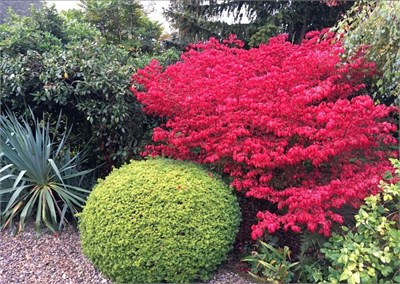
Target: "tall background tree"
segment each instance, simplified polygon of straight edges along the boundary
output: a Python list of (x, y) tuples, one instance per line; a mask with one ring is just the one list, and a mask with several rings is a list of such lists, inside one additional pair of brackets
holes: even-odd
[(114, 44), (123, 46), (131, 51), (142, 52), (152, 52), (157, 46), (157, 41), (161, 35), (162, 31), (161, 25), (157, 22), (150, 20), (143, 10), (142, 6), (138, 1), (132, 0), (81, 0), (81, 6), (84, 10), (85, 20), (95, 25), (106, 39)]
[[(240, 38), (252, 46), (256, 46), (260, 43), (265, 42), (269, 38), (279, 33), (289, 33), (289, 37), (292, 42), (299, 43), (303, 39), (306, 32), (333, 26), (343, 13), (349, 9), (354, 3), (350, 1), (341, 3), (329, 3), (322, 1), (246, 1), (223, 0), (219, 1), (215, 0), (172, 0), (170, 6), (164, 13), (171, 23), (173, 27), (179, 30), (180, 38), (187, 42), (205, 40), (212, 36), (220, 38), (226, 37), (233, 32)], [(228, 16), (234, 18), (234, 24), (229, 24), (220, 20), (222, 16)]]
[(30, 13), (30, 9), (32, 5), (36, 8), (40, 8), (43, 4), (43, 0), (26, 0), (22, 1), (8, 0), (1, 0), (0, 3), (0, 24), (1, 24), (6, 20), (8, 11), (10, 8), (16, 13), (20, 15), (29, 15)]

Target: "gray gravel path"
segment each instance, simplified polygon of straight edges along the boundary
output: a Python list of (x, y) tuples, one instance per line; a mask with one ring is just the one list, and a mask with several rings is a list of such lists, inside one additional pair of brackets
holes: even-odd
[[(111, 282), (100, 274), (87, 259), (83, 256), (80, 245), (79, 235), (73, 228), (69, 228), (57, 235), (42, 231), (41, 235), (37, 239), (33, 226), (28, 226), (22, 233), (16, 236), (12, 236), (9, 231), (4, 231), (0, 232), (0, 284), (22, 283), (33, 284), (38, 283), (53, 284), (73, 284), (77, 283), (92, 284), (107, 284)], [(222, 268), (216, 272), (211, 280), (206, 283), (211, 284), (233, 283), (236, 284), (249, 284), (253, 283), (226, 268)]]

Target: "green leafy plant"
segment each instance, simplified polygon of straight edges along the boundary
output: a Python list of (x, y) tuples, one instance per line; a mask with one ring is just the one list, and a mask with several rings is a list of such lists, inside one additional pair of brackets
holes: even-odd
[(53, 231), (60, 229), (67, 220), (68, 214), (74, 215), (85, 202), (85, 198), (90, 191), (79, 187), (80, 183), (91, 170), (79, 170), (84, 160), (81, 152), (72, 154), (66, 143), (70, 131), (59, 132), (61, 114), (52, 133), (49, 121), (39, 121), (32, 113), (33, 128), (25, 118), (21, 123), (13, 113), (8, 111), (0, 116), (0, 180), (1, 184), (0, 195), (3, 202), (1, 214), (3, 222), (2, 228), (9, 226), (16, 218), (19, 222), (18, 231), (22, 231), (29, 218), (35, 215), (36, 229), (38, 233), (42, 222)]
[(323, 258), (320, 250), (323, 245), (328, 239), (324, 236), (316, 233), (304, 232), (301, 237), (300, 249), (300, 253), (298, 257), (299, 261), (299, 265), (295, 267), (296, 278), (298, 283), (316, 283), (323, 280), (323, 276), (320, 270), (318, 269), (323, 262)]
[(161, 24), (152, 21), (143, 10), (143, 7), (139, 1), (125, 0), (81, 0), (80, 5), (83, 9), (84, 20), (91, 23), (97, 27), (102, 34), (108, 41), (125, 48), (134, 54), (138, 54), (143, 52), (148, 53), (152, 53), (158, 49), (158, 40), (161, 36), (162, 30)]
[(56, 119), (61, 110), (65, 120), (74, 125), (70, 136), (75, 145), (87, 145), (89, 163), (94, 167), (103, 164), (96, 172), (102, 177), (111, 171), (112, 166), (119, 166), (137, 156), (149, 139), (151, 130), (157, 124), (157, 120), (142, 113), (142, 106), (130, 92), (130, 74), (149, 63), (152, 58), (156, 58), (164, 64), (174, 63), (179, 57), (178, 52), (170, 51), (156, 55), (144, 54), (135, 58), (131, 52), (109, 43), (95, 26), (85, 22), (83, 12), (65, 12), (59, 16), (55, 9), (45, 7), (34, 12), (33, 17), (21, 17), (15, 14), (4, 24), (0, 26), (0, 98), (2, 106), (6, 106), (15, 113), (28, 115), (30, 107), (37, 117), (45, 113)]
[[(343, 226), (344, 235), (334, 234), (320, 251), (324, 253), (329, 266), (324, 272), (324, 278), (331, 283), (347, 282), (348, 283), (400, 283), (400, 227), (399, 223), (400, 217), (400, 164), (398, 160), (390, 159), (395, 168), (396, 177), (389, 183), (381, 181), (382, 192), (374, 196), (370, 196), (365, 199), (365, 205), (361, 206), (356, 217), (356, 226), (352, 229)], [(392, 177), (388, 174), (387, 178)]]
[(258, 251), (253, 251), (252, 254), (244, 259), (242, 260), (250, 263), (251, 267), (249, 274), (256, 278), (256, 279), (270, 283), (288, 283), (293, 279), (294, 275), (293, 270), (298, 264), (298, 262), (290, 262), (290, 256), (291, 252), (287, 246), (283, 248), (275, 248), (271, 245), (263, 241), (259, 241), (259, 246)]
[(344, 33), (344, 45), (348, 56), (353, 56), (363, 46), (367, 45), (366, 56), (367, 59), (375, 62), (379, 72), (372, 82), (375, 88), (373, 96), (376, 101), (387, 104), (400, 104), (399, 98), (400, 96), (400, 55), (399, 51), (400, 31), (400, 2), (393, 0), (381, 0), (375, 1), (359, 0), (346, 14), (343, 18), (337, 25), (335, 29), (339, 34)]
[(225, 260), (236, 236), (240, 219), (240, 213), (238, 203), (232, 192), (219, 178), (202, 167), (191, 163), (164, 159), (152, 159), (144, 161), (135, 161), (114, 170), (104, 180), (100, 180), (91, 193), (80, 217), (79, 226), (83, 251), (98, 269), (114, 281), (120, 283), (172, 283), (189, 282), (200, 279), (206, 280), (221, 262)]

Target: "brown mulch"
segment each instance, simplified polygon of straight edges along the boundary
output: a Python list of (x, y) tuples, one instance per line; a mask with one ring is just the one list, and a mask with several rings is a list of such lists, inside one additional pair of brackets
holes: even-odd
[[(27, 226), (26, 230), (14, 237), (8, 230), (0, 232), (0, 284), (23, 283), (69, 284), (82, 283), (104, 284), (112, 282), (101, 275), (87, 259), (82, 254), (78, 232), (73, 228), (68, 228), (59, 234), (54, 234), (44, 231), (43, 229), (38, 239), (33, 226)], [(223, 267), (216, 272), (211, 280), (206, 283), (213, 284), (227, 283), (248, 284), (253, 283), (244, 275), (240, 275), (228, 267)]]

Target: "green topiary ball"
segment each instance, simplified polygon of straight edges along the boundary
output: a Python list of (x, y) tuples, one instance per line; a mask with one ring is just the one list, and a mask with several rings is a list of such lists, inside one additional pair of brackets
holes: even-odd
[(83, 252), (100, 271), (116, 282), (131, 283), (189, 282), (198, 279), (207, 280), (220, 263), (224, 261), (235, 239), (240, 220), (240, 211), (236, 198), (225, 184), (202, 167), (191, 163), (164, 159), (151, 159), (146, 161), (134, 161), (115, 170), (104, 180), (100, 180), (91, 193), (80, 217), (80, 229)]

